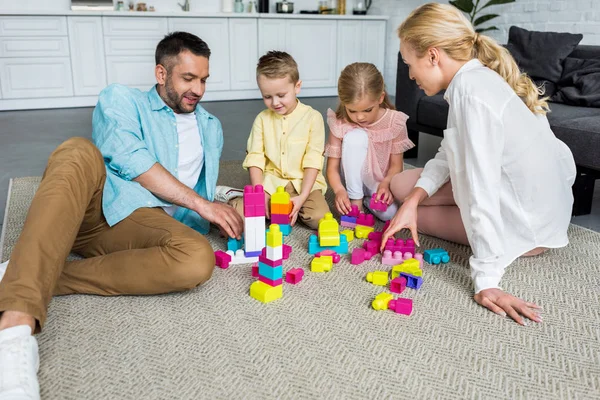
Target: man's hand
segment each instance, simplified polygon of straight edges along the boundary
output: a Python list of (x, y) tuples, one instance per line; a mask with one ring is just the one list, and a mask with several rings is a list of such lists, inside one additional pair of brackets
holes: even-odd
[(291, 210), (290, 217), (290, 225), (293, 226), (295, 225), (299, 212), (301, 208), (305, 202), (307, 198), (307, 196), (301, 195), (291, 198), (290, 200), (293, 205), (292, 212)]
[(521, 325), (527, 325), (522, 317), (523, 316), (531, 320), (540, 323), (543, 321), (539, 313), (540, 307), (533, 303), (526, 302), (499, 289), (492, 288), (483, 290), (478, 293), (474, 296), (475, 301), (495, 313), (505, 317), (508, 315), (514, 320)]
[(230, 237), (240, 239), (243, 231), (243, 220), (233, 207), (225, 204), (212, 202), (205, 202), (201, 208), (197, 211), (200, 216), (212, 223), (218, 226), (221, 230), (223, 232)]

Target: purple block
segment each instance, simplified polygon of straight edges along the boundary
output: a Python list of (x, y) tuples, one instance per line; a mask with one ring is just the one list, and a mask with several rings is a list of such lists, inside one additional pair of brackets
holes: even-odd
[(250, 258), (251, 257), (256, 257), (260, 256), (262, 252), (261, 251), (257, 251), (251, 252), (245, 251), (244, 253), (246, 257)]
[(401, 274), (400, 272), (400, 276), (406, 278), (407, 282), (406, 286), (410, 288), (416, 289), (420, 288), (423, 282), (423, 281), (422, 277), (413, 276), (413, 275), (406, 273), (402, 272)]
[(342, 215), (341, 218), (341, 222), (346, 222), (356, 224), (357, 220), (357, 218), (355, 217), (344, 215)]
[(290, 218), (288, 214), (271, 214), (271, 218), (270, 220), (272, 224), (286, 225), (290, 224)]

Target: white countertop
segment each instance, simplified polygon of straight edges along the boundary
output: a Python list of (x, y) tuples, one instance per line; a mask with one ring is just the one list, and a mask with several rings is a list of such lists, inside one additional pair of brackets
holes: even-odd
[(0, 16), (17, 16), (21, 15), (32, 16), (46, 16), (50, 15), (67, 16), (94, 16), (129, 17), (176, 17), (191, 18), (195, 17), (214, 18), (258, 18), (281, 19), (322, 19), (345, 20), (388, 20), (389, 16), (373, 15), (364, 15), (360, 16), (350, 15), (324, 14), (301, 14), (297, 13), (291, 14), (265, 13), (261, 14), (257, 13), (253, 14), (247, 13), (226, 13), (188, 12), (159, 12), (115, 11), (75, 11), (67, 10), (63, 11), (57, 10), (42, 10), (32, 11), (26, 10), (20, 11), (10, 10), (6, 11), (0, 10)]

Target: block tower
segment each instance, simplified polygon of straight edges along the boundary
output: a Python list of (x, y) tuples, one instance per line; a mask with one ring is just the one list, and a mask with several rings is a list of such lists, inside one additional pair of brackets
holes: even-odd
[(291, 232), (290, 219), (290, 215), (293, 205), (290, 199), (290, 195), (285, 191), (284, 187), (280, 186), (276, 188), (276, 192), (271, 197), (271, 223), (279, 225), (281, 231), (284, 236), (288, 236)]
[(266, 303), (273, 301), (282, 297), (282, 293), (283, 269), (282, 265), (283, 261), (283, 236), (279, 226), (276, 224), (271, 224), (266, 236), (266, 245), (259, 256), (258, 267), (258, 281), (253, 282), (250, 287), (250, 296), (259, 301)]
[(265, 197), (264, 190), (262, 185), (257, 185), (254, 187), (247, 185), (244, 189), (243, 199), (244, 207), (244, 248), (246, 257), (256, 257), (260, 255), (262, 250), (265, 246)]

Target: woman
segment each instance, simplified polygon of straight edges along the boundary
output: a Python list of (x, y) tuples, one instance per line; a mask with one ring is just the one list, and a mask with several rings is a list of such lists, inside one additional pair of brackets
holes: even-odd
[(398, 202), (403, 202), (383, 237), (383, 243), (402, 228), (409, 228), (417, 244), (417, 231), (471, 246), (473, 253), (470, 263), (476, 301), (497, 314), (509, 316), (522, 325), (526, 324), (523, 316), (540, 323), (539, 307), (502, 291), (499, 284), (505, 268), (520, 256), (540, 254), (549, 248), (563, 247), (568, 244), (567, 231), (573, 201), (571, 187), (575, 178), (574, 158), (567, 146), (555, 137), (545, 115), (548, 110), (547, 100), (538, 98), (541, 93), (529, 77), (521, 73), (509, 52), (490, 38), (477, 33), (461, 12), (449, 5), (430, 3), (415, 9), (398, 29), (403, 60), (408, 65), (410, 76), (429, 97), (446, 88), (444, 98), (449, 104), (448, 126), (438, 153), (423, 169), (405, 171), (395, 176), (391, 183), (391, 190)]

